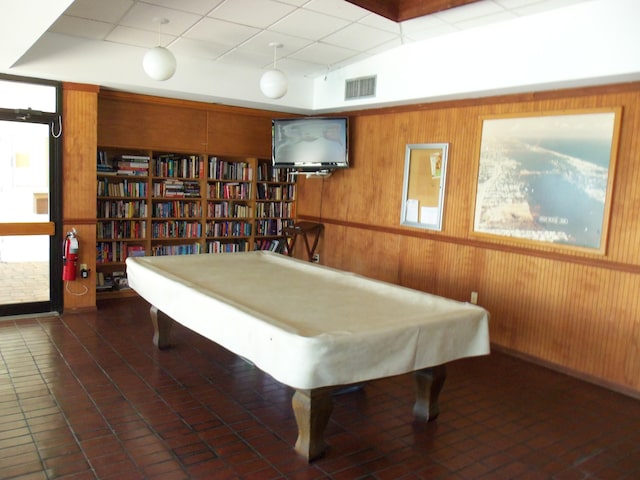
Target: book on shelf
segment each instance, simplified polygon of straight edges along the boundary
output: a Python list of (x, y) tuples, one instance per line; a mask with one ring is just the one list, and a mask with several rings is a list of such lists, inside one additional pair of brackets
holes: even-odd
[(144, 246), (140, 245), (131, 245), (127, 247), (127, 256), (132, 257), (141, 257), (146, 255), (146, 251)]
[(121, 154), (119, 158), (124, 161), (138, 162), (143, 163), (148, 163), (150, 159), (150, 156), (146, 155), (125, 154)]

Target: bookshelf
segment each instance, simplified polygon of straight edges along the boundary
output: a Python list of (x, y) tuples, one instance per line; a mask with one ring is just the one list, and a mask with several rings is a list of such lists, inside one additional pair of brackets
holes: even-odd
[(285, 246), (283, 230), (295, 221), (296, 177), (288, 175), (288, 171), (273, 169), (269, 159), (226, 157), (194, 153), (141, 151), (102, 147), (97, 154), (97, 293), (99, 298), (133, 294), (126, 282), (125, 260), (128, 256), (193, 254), (198, 253), (220, 253), (267, 249), (281, 252)]
[(97, 197), (96, 248), (97, 292), (103, 296), (115, 292), (130, 292), (126, 283), (125, 260), (127, 256), (144, 255), (146, 251), (149, 183), (148, 185), (150, 155), (142, 152), (121, 152), (109, 154), (104, 151), (99, 151), (97, 161)]
[(273, 169), (270, 161), (260, 160), (257, 163), (258, 167), (256, 185), (255, 241), (258, 249), (282, 252), (285, 247), (285, 240), (283, 236), (283, 228), (293, 225), (295, 213), (296, 186), (288, 169)]
[(216, 157), (210, 157), (208, 161), (207, 180), (206, 229), (206, 252), (213, 253), (248, 251), (252, 249), (253, 228), (252, 223), (255, 208), (254, 193), (254, 178), (255, 162), (241, 161), (231, 161)]

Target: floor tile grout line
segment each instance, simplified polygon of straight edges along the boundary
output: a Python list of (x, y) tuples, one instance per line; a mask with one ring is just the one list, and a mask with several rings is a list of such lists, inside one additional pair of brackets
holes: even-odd
[[(42, 456), (41, 451), (34, 438), (32, 429), (28, 419), (28, 417), (17, 393), (13, 375), (11, 373), (11, 369), (1, 348), (0, 350), (0, 356), (7, 369), (8, 377), (10, 379), (13, 391), (20, 409), (21, 414), (35, 450), (38, 457), (42, 472), (48, 477), (45, 461)], [(55, 399), (41, 374), (40, 370), (37, 366), (37, 363), (28, 347), (28, 344), (22, 333), (18, 323), (14, 319), (11, 322), (16, 331), (16, 335), (19, 335), (25, 348), (29, 353), (44, 385), (46, 385), (50, 396)]]

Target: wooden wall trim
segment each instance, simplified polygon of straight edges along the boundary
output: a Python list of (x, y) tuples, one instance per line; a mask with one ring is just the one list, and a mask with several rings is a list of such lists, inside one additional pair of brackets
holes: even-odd
[(123, 92), (105, 89), (100, 89), (100, 98), (131, 103), (138, 103), (148, 105), (158, 105), (179, 108), (184, 108), (212, 112), (219, 112), (261, 117), (272, 117), (276, 114), (289, 115), (275, 111), (219, 104), (206, 103), (202, 102), (164, 97)]
[(55, 234), (55, 224), (52, 222), (30, 222), (26, 223), (0, 223), (0, 236), (5, 236), (38, 235), (47, 235), (51, 236)]
[(97, 222), (96, 218), (64, 218), (63, 221), (64, 224), (89, 225), (95, 225)]
[(500, 244), (474, 239), (467, 239), (425, 231), (374, 225), (333, 219), (322, 218), (306, 215), (299, 215), (297, 219), (308, 221), (364, 230), (368, 231), (429, 240), (468, 247), (497, 251), (501, 252), (540, 258), (571, 264), (581, 265), (608, 270), (636, 274), (640, 274), (640, 265), (629, 264), (591, 257), (579, 257), (557, 252), (543, 251), (510, 245)]
[(86, 92), (93, 93), (97, 93), (100, 91), (100, 87), (98, 85), (84, 84), (69, 82), (62, 82), (63, 89), (69, 91), (69, 90)]

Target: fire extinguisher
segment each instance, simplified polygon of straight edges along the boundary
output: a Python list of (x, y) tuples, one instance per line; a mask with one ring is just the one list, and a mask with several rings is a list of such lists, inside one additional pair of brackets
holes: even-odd
[(76, 280), (77, 263), (78, 259), (79, 246), (75, 228), (72, 231), (67, 233), (63, 245), (63, 272), (62, 277), (63, 281), (72, 281)]

